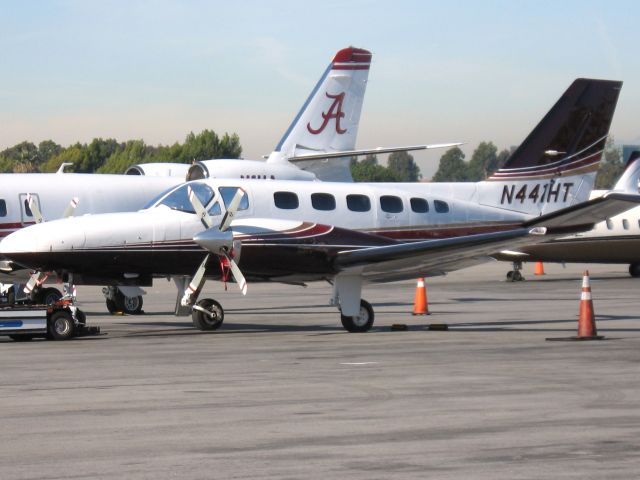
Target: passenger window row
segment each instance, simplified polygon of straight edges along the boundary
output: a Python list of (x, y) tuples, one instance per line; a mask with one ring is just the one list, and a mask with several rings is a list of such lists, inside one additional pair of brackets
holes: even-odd
[[(336, 201), (334, 195), (327, 193), (313, 193), (311, 196), (311, 202), (313, 209), (321, 211), (332, 211), (336, 209)], [(297, 209), (299, 206), (299, 200), (297, 194), (293, 192), (283, 191), (274, 192), (274, 202), (276, 207), (282, 209)], [(371, 210), (371, 200), (367, 195), (357, 194), (350, 194), (346, 196), (347, 207), (350, 211), (357, 212), (366, 212)], [(386, 195), (382, 195), (379, 200), (381, 210), (387, 213), (401, 213), (404, 209), (403, 201), (399, 196)], [(410, 209), (415, 213), (425, 213), (429, 212), (429, 203), (425, 198), (413, 197), (410, 200)], [(449, 212), (449, 204), (441, 200), (433, 200), (433, 206), (436, 213), (445, 213)]]
[[(606, 226), (608, 230), (612, 230), (614, 229), (614, 225), (613, 220), (609, 219), (606, 219)], [(630, 224), (628, 220), (623, 218), (622, 222), (622, 226), (624, 230), (629, 230), (630, 228)], [(640, 227), (640, 220), (639, 218), (638, 223), (639, 229)]]

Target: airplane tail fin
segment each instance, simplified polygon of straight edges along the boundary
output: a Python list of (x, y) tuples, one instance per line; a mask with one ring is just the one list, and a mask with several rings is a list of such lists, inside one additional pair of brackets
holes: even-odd
[[(640, 189), (640, 155), (634, 155), (632, 154), (621, 177), (618, 180), (613, 188), (614, 191), (622, 191), (632, 193), (639, 193)], [(639, 153), (638, 151), (633, 153)]]
[(505, 165), (483, 182), (479, 183), (480, 203), (533, 215), (539, 215), (570, 205), (588, 200), (604, 148), (622, 84), (618, 81), (586, 79), (576, 79), (517, 149), (512, 154)]
[(354, 150), (360, 117), (372, 55), (367, 50), (350, 47), (341, 50), (337, 53), (284, 135), (268, 158), (268, 162), (286, 162), (288, 158), (307, 153), (334, 152), (344, 150)]

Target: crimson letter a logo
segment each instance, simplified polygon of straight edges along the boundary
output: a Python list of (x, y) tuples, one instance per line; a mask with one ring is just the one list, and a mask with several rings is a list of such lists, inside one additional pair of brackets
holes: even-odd
[(345, 94), (344, 92), (336, 95), (332, 95), (326, 92), (325, 94), (329, 99), (333, 99), (333, 102), (326, 113), (324, 111), (322, 114), (323, 121), (319, 128), (315, 129), (311, 127), (310, 122), (307, 125), (308, 131), (313, 134), (320, 134), (325, 129), (328, 124), (330, 119), (335, 119), (335, 126), (337, 134), (344, 134), (347, 130), (341, 128), (340, 123), (341, 118), (345, 118), (345, 114), (342, 110), (342, 105)]

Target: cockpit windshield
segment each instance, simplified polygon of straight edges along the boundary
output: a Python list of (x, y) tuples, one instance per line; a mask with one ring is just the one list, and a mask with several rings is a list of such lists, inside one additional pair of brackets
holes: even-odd
[(181, 186), (169, 194), (156, 205), (163, 205), (172, 209), (188, 213), (196, 213), (189, 199), (188, 192), (189, 185), (191, 187), (203, 206), (205, 206), (213, 199), (215, 192), (207, 185), (203, 183), (189, 183)]

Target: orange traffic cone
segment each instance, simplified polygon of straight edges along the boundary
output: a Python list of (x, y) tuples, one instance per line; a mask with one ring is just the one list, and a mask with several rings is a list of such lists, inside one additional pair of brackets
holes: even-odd
[(599, 336), (597, 333), (595, 318), (588, 271), (585, 271), (583, 275), (582, 291), (579, 310), (578, 329), (577, 336), (560, 338), (547, 338), (548, 341), (556, 340), (561, 341), (586, 340), (600, 340), (604, 339), (604, 336)]
[(579, 312), (577, 339), (600, 339), (605, 338), (597, 335), (597, 331), (589, 278), (589, 272), (585, 271), (583, 275), (582, 291)]
[(420, 277), (422, 278), (418, 278), (417, 283), (415, 294), (414, 304), (413, 315), (429, 315), (427, 297), (426, 290), (424, 282), (424, 278)]
[(545, 275), (543, 262), (539, 261), (535, 263), (535, 266), (534, 275), (538, 276), (541, 275)]

